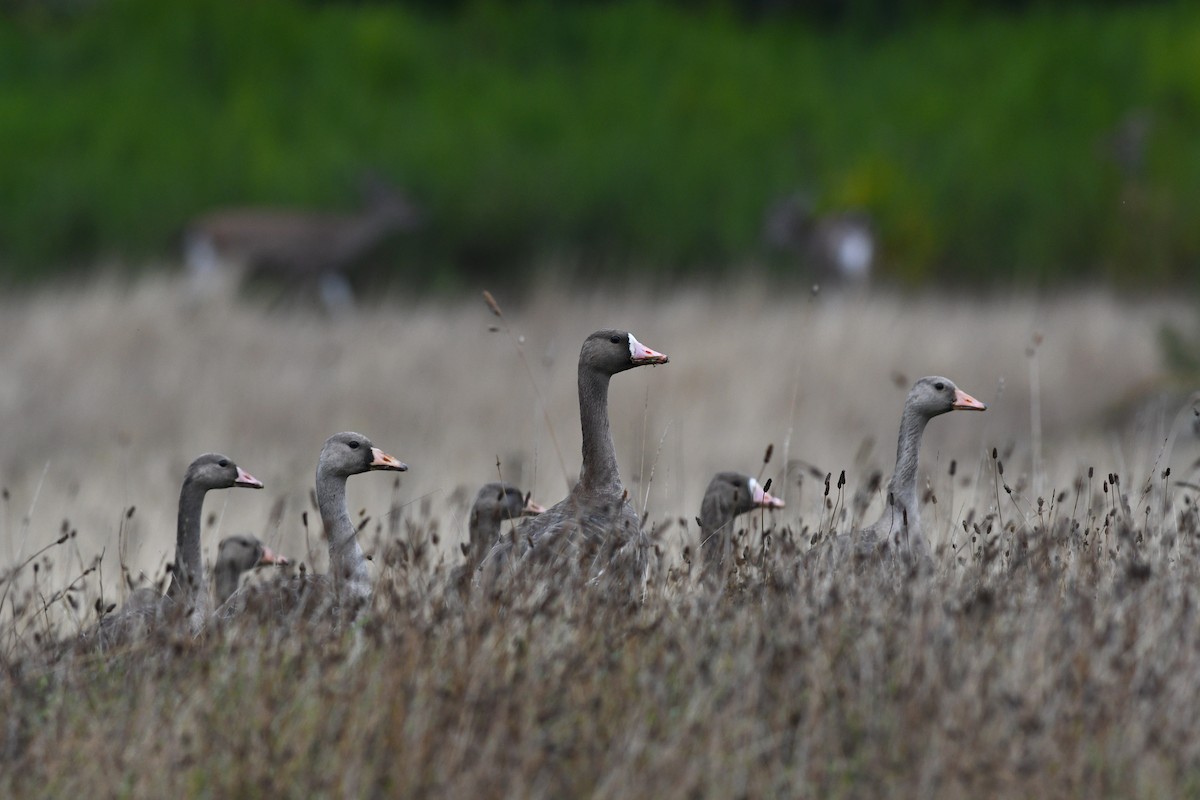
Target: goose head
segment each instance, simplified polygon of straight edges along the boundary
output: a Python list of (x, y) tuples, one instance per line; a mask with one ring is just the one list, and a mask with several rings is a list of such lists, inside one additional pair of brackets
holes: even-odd
[(207, 490), (238, 487), (261, 489), (263, 484), (224, 455), (213, 453), (209, 453), (199, 457), (192, 462), (185, 475), (184, 486), (190, 485)]
[(277, 554), (255, 537), (250, 535), (235, 535), (223, 539), (219, 544), (217, 560), (218, 565), (226, 564), (240, 574), (260, 565), (289, 565), (289, 559)]
[(986, 410), (986, 405), (960, 389), (950, 379), (940, 376), (928, 376), (918, 380), (907, 395), (906, 406), (921, 415), (929, 418), (955, 410)]
[(364, 435), (353, 432), (342, 432), (329, 437), (326, 441), (321, 452), (318, 471), (324, 475), (344, 477), (376, 470), (407, 471), (407, 465), (378, 448)]
[(631, 332), (617, 330), (601, 330), (593, 333), (584, 342), (580, 356), (580, 364), (610, 375), (639, 366), (664, 364), (669, 362), (667, 355), (653, 350), (641, 344)]
[(498, 522), (508, 519), (514, 519), (524, 516), (536, 516), (546, 509), (533, 501), (531, 497), (525, 497), (519, 488), (509, 483), (494, 482), (484, 485), (479, 491), (473, 506), (473, 513), (482, 519), (490, 519)]
[(755, 477), (739, 472), (727, 471), (716, 474), (710, 484), (706, 493), (715, 493), (727, 498), (733, 514), (737, 515), (758, 508), (784, 508), (785, 502), (768, 493)]

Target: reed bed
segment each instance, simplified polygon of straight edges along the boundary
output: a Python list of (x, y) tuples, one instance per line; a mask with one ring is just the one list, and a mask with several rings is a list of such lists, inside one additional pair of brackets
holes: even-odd
[[(1187, 389), (1165, 376), (1154, 348), (1158, 324), (1188, 324), (1188, 309), (1165, 302), (1121, 304), (1101, 294), (1055, 298), (782, 296), (753, 284), (726, 295), (691, 288), (609, 296), (552, 292), (513, 298), (494, 286), (511, 338), (480, 299), (416, 304), (393, 298), (340, 321), (238, 301), (200, 304), (166, 281), (92, 286), (5, 300), (0, 386), (3, 572), (0, 636), (0, 793), (11, 795), (379, 796), (932, 797), (1180, 797), (1200, 793), (1198, 555), (1196, 445), (1183, 401)], [(256, 607), (195, 637), (165, 625), (145, 640), (97, 652), (85, 639), (98, 613), (140, 583), (158, 581), (171, 554), (178, 479), (194, 454), (219, 449), (266, 482), (266, 493), (210, 493), (206, 553), (223, 534), (247, 530), (320, 572), (324, 550), (309, 494), (316, 455), (326, 434), (358, 428), (413, 467), (405, 476), (360, 475), (349, 484), (377, 579), (373, 607), (353, 625), (279, 618)], [(558, 500), (579, 460), (574, 361), (582, 337), (601, 326), (628, 327), (672, 363), (616, 377), (611, 395), (618, 460), (659, 547), (658, 567), (641, 592), (616, 592), (571, 576), (521, 576), (499, 587), (474, 587), (458, 553), (472, 490), (501, 473), (546, 502)], [(923, 449), (924, 521), (937, 552), (932, 572), (854, 563), (834, 566), (808, 552), (881, 505), (872, 475), (890, 470), (897, 419), (908, 383), (927, 373), (944, 373), (991, 406), (984, 415), (948, 415), (931, 423)], [(707, 477), (724, 467), (760, 474), (789, 507), (740, 518), (737, 567), (722, 581), (699, 580), (694, 518)], [(254, 580), (266, 592), (282, 575), (263, 571)]]

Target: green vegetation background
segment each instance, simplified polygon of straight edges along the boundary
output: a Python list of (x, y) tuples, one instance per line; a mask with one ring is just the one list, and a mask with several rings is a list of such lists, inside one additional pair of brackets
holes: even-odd
[[(102, 0), (66, 11), (41, 2), (10, 7), (0, 18), (0, 277), (21, 281), (111, 257), (135, 264), (171, 257), (186, 219), (215, 206), (264, 203), (353, 209), (355, 175), (373, 168), (404, 186), (426, 206), (430, 224), (406, 247), (398, 269), (432, 274), (435, 284), (451, 285), (482, 269), (560, 264), (580, 269), (719, 270), (761, 259), (760, 220), (770, 200), (800, 187), (811, 190), (823, 209), (866, 207), (874, 214), (884, 240), (887, 275), (899, 283), (1040, 284), (1097, 277), (1133, 286), (1195, 286), (1200, 253), (1200, 5), (1038, 7), (1023, 11), (940, 14), (880, 30), (782, 15), (749, 19), (724, 6), (691, 9), (648, 2), (585, 4), (467, 2), (452, 7), (224, 0)], [(1107, 154), (1106, 138), (1133, 112), (1152, 123), (1144, 173), (1124, 174)]]

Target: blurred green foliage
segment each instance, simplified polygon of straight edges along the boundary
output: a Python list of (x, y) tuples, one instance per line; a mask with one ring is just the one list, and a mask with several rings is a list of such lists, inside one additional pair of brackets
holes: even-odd
[[(500, 265), (722, 270), (760, 257), (762, 213), (772, 200), (799, 187), (811, 190), (823, 209), (866, 208), (874, 214), (883, 239), (886, 276), (903, 283), (1036, 284), (1100, 277), (1133, 286), (1194, 284), (1200, 244), (1200, 8), (1189, 4), (1094, 9), (1086, 6), (935, 16), (880, 35), (785, 15), (751, 20), (719, 4), (696, 10), (648, 2), (586, 4), (468, 2), (440, 12), (413, 5), (303, 4), (281, 0), (101, 0), (67, 11), (35, 3), (9, 10), (0, 24), (0, 275), (20, 280), (114, 255), (133, 262), (168, 256), (186, 219), (212, 207), (255, 204), (353, 208), (355, 176), (370, 168), (393, 178), (426, 206), (430, 225), (402, 248), (401, 266), (452, 283)], [(1148, 121), (1144, 167), (1123, 170), (1110, 155), (1112, 135), (1132, 114)]]

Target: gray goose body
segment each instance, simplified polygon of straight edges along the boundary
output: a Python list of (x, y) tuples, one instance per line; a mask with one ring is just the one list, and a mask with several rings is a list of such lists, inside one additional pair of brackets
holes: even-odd
[[(630, 502), (620, 477), (612, 440), (608, 407), (608, 392), (611, 376), (635, 367), (668, 363), (668, 356), (645, 347), (628, 331), (600, 330), (587, 337), (581, 349), (578, 367), (578, 387), (582, 440), (582, 465), (579, 479), (565, 499), (522, 524), (516, 533), (518, 555), (544, 563), (559, 564), (577, 561), (582, 555), (593, 559), (592, 573), (603, 571), (611, 564), (619, 563), (636, 573), (644, 572), (647, 562), (648, 540), (641, 528), (641, 520)], [(502, 564), (511, 556), (513, 542), (501, 542), (489, 555), (487, 561)]]
[(724, 471), (716, 474), (709, 483), (702, 501), (699, 522), (701, 530), (701, 546), (706, 570), (713, 570), (731, 562), (733, 555), (733, 543), (734, 521), (737, 516), (757, 508), (783, 508), (784, 502), (766, 492), (753, 476), (733, 471)]
[(900, 424), (895, 470), (887, 485), (888, 502), (881, 515), (873, 524), (851, 534), (838, 536), (838, 552), (843, 555), (852, 547), (859, 556), (883, 555), (888, 556), (898, 554), (903, 557), (923, 561), (930, 560), (930, 549), (920, 523), (920, 501), (917, 489), (920, 444), (926, 426), (933, 417), (955, 410), (986, 410), (986, 405), (961, 390), (949, 379), (937, 375), (918, 379), (907, 396)]

